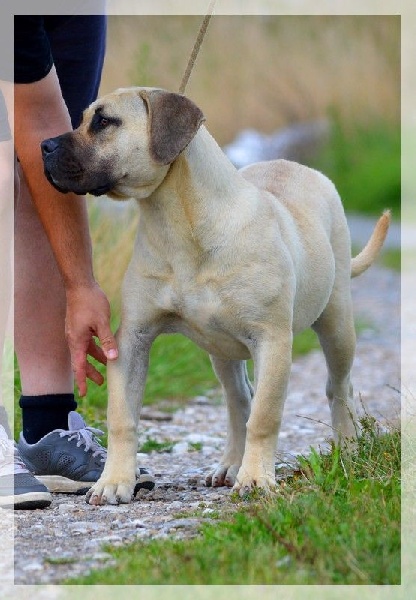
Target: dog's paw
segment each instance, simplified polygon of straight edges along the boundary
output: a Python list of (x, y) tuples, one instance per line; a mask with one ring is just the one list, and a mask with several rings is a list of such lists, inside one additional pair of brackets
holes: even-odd
[(229, 487), (233, 487), (236, 481), (237, 474), (239, 470), (239, 465), (224, 465), (220, 464), (213, 473), (209, 474), (206, 478), (206, 487), (219, 487), (224, 486)]
[(132, 484), (123, 482), (112, 483), (100, 480), (89, 489), (86, 495), (86, 502), (94, 506), (104, 505), (106, 504), (117, 505), (123, 503), (130, 503), (133, 498), (135, 481)]
[(235, 483), (232, 490), (238, 492), (241, 497), (248, 495), (257, 490), (264, 494), (269, 495), (276, 491), (277, 486), (274, 474), (268, 474), (264, 471), (257, 473), (251, 473), (241, 468), (240, 469), (237, 475)]

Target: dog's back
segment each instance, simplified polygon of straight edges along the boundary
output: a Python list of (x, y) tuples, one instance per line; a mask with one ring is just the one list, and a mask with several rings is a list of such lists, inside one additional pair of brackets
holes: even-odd
[[(338, 237), (341, 229), (347, 230), (347, 225), (342, 204), (338, 193), (333, 183), (320, 172), (295, 162), (281, 159), (258, 163), (245, 167), (239, 171), (242, 176), (259, 188), (269, 192), (275, 197), (277, 202), (291, 215), (304, 238), (310, 236), (313, 222), (314, 229), (319, 221), (327, 235), (331, 238), (331, 232), (335, 228)], [(346, 241), (349, 245), (349, 234)]]

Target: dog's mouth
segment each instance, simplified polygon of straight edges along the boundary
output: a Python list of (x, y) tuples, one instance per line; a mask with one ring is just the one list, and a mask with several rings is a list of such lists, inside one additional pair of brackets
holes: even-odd
[(58, 191), (65, 194), (71, 192), (80, 195), (90, 194), (96, 196), (100, 196), (109, 192), (115, 185), (114, 181), (109, 181), (100, 185), (94, 186), (85, 186), (69, 180), (65, 181), (56, 178), (45, 165), (44, 172), (46, 177), (53, 187)]
[(63, 193), (68, 193), (70, 190), (65, 187), (64, 187), (56, 180), (55, 179), (45, 165), (44, 169), (44, 173), (47, 179), (52, 186), (60, 192)]
[(87, 156), (82, 159), (75, 154), (72, 133), (45, 140), (41, 144), (41, 149), (44, 167), (44, 173), (47, 179), (53, 187), (61, 193), (67, 193), (71, 192), (80, 195), (91, 194), (95, 196), (100, 196), (109, 192), (116, 184), (113, 178), (109, 178), (110, 168), (110, 164), (101, 165), (99, 170), (92, 170), (85, 167)]

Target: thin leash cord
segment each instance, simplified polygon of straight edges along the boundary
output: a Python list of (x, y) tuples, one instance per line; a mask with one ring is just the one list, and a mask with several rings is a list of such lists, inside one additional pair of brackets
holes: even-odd
[(216, 2), (216, 0), (212, 0), (209, 5), (207, 13), (203, 20), (197, 37), (184, 74), (179, 88), (179, 93), (184, 94), (186, 87), (193, 69), (201, 46), (207, 30)]

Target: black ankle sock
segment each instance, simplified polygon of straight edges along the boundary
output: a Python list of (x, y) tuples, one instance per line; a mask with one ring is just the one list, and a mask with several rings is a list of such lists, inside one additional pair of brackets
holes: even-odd
[(23, 436), (28, 443), (33, 444), (37, 442), (45, 435), (56, 429), (62, 429), (67, 430), (68, 426), (68, 415), (70, 411), (76, 410), (77, 404), (74, 399), (74, 394), (49, 394), (51, 395), (29, 396), (21, 396), (19, 403), (22, 410), (23, 432)]
[(0, 423), (4, 428), (9, 438), (12, 439), (12, 435), (10, 429), (8, 421), (7, 413), (4, 407), (0, 405)]

